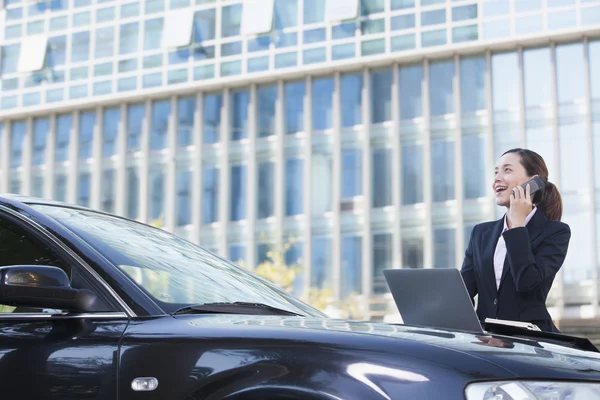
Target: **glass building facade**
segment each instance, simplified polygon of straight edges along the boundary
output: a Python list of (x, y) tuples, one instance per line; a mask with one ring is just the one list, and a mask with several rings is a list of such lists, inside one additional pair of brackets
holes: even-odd
[(460, 267), (471, 228), (480, 222), (501, 217), (504, 211), (495, 206), (491, 189), (495, 159), (504, 151), (515, 146), (532, 148), (544, 157), (564, 200), (563, 220), (571, 226), (572, 236), (568, 257), (548, 300), (554, 316), (594, 317), (598, 311), (600, 215), (600, 1), (578, 0), (244, 0), (157, 0), (135, 1), (87, 0), (0, 0), (0, 192), (20, 193), (84, 205), (158, 225), (226, 257), (254, 265), (265, 259), (268, 246), (294, 241), (285, 259), (303, 264), (303, 271), (295, 287), (298, 294), (308, 287), (332, 288), (338, 300), (359, 292), (367, 300), (390, 297), (381, 270), (389, 268), (431, 268)]

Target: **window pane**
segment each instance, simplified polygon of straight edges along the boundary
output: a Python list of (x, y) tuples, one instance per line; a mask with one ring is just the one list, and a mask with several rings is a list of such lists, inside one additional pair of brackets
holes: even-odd
[(432, 184), (433, 202), (440, 202), (454, 199), (455, 195), (454, 190), (454, 145), (453, 141), (435, 139), (437, 140), (432, 140), (432, 171), (436, 171), (432, 176)]
[(158, 226), (164, 226), (165, 184), (165, 169), (164, 165), (153, 165), (150, 167), (149, 178), (149, 213), (148, 217), (150, 224)]
[(85, 160), (92, 157), (92, 149), (93, 135), (95, 127), (96, 121), (96, 115), (95, 111), (88, 111), (80, 114), (79, 129), (79, 160)]
[(423, 202), (423, 182), (424, 178), (423, 171), (423, 146), (420, 144), (402, 144), (402, 205), (408, 205)]
[(247, 91), (232, 92), (232, 105), (230, 117), (231, 119), (231, 140), (234, 141), (240, 140), (248, 137), (247, 125), (248, 121), (249, 92)]
[(267, 137), (275, 134), (275, 110), (277, 98), (277, 87), (273, 85), (274, 86), (259, 87), (257, 91), (258, 101), (257, 107), (258, 109), (258, 120), (259, 124), (258, 129), (258, 137)]
[(274, 162), (265, 162), (258, 164), (258, 186), (257, 190), (258, 200), (258, 206), (257, 215), (259, 219), (268, 218), (274, 214), (274, 196), (275, 198), (274, 183), (275, 176), (274, 171)]
[(155, 18), (157, 19), (146, 20), (144, 23), (144, 50), (150, 50), (157, 49), (161, 48), (163, 27), (164, 22), (163, 18)]
[(583, 99), (585, 96), (585, 90), (584, 79), (573, 79), (573, 77), (578, 77), (583, 76), (584, 70), (584, 59), (583, 44), (579, 43), (563, 45), (556, 46), (557, 89), (558, 99), (559, 103), (571, 102), (577, 99)]
[(239, 265), (245, 261), (246, 254), (245, 249), (245, 245), (241, 244), (235, 244), (229, 246), (229, 259), (233, 262)]
[(85, 207), (89, 207), (90, 203), (90, 193), (91, 177), (89, 173), (80, 173), (78, 181), (78, 195), (77, 204)]
[(591, 91), (591, 97), (596, 100), (600, 98), (600, 41), (594, 41), (589, 43), (589, 64)]
[(169, 117), (171, 110), (170, 100), (165, 100), (163, 101), (157, 101), (152, 103), (152, 125), (150, 135), (150, 150), (161, 150), (167, 148), (167, 137)]
[(552, 85), (548, 84), (551, 80), (552, 71), (551, 58), (551, 53), (549, 48), (542, 48), (540, 49), (532, 49), (523, 51), (525, 103), (526, 107), (538, 106), (550, 102), (552, 97)]
[(114, 53), (114, 26), (102, 28), (96, 30), (95, 51), (95, 58), (111, 57)]
[(334, 88), (334, 83), (332, 78), (322, 78), (313, 80), (312, 95), (313, 99), (312, 103), (313, 107), (312, 114), (313, 112), (313, 130), (323, 130), (332, 128), (332, 96)]
[(423, 258), (424, 260), (424, 247), (422, 238), (403, 238), (402, 243), (402, 268), (424, 268)]
[(34, 119), (33, 130), (33, 166), (39, 166), (45, 164), (45, 154), (47, 141), (47, 137), (49, 132), (49, 120), (46, 118)]
[(128, 105), (127, 128), (127, 148), (128, 152), (135, 152), (140, 150), (140, 145), (142, 126), (143, 122), (145, 118), (145, 105), (143, 104)]
[(192, 180), (191, 182), (192, 172), (186, 168), (182, 168), (177, 171), (177, 207), (176, 211), (177, 213), (177, 226), (184, 226), (191, 223), (191, 194)]
[(231, 195), (230, 202), (230, 221), (238, 221), (246, 219), (247, 173), (245, 165), (231, 166), (231, 186), (230, 191)]
[(518, 61), (517, 54), (513, 52), (511, 53), (501, 53), (492, 55), (492, 85), (493, 107), (494, 111), (507, 110), (514, 108), (519, 104), (519, 90), (518, 67)]
[(461, 59), (460, 67), (461, 75), (460, 81), (461, 83), (461, 110), (463, 114), (472, 114), (479, 110), (484, 110), (486, 107), (486, 95), (485, 84), (486, 62), (485, 57), (478, 57), (476, 58), (465, 58)]
[[(47, 52), (45, 56), (46, 60), (46, 65), (51, 68), (64, 65), (66, 60), (66, 36), (62, 35), (64, 36), (53, 37), (48, 40), (47, 48)], [(43, 63), (44, 54), (41, 54), (42, 60), (40, 64), (41, 67)], [(31, 69), (34, 70), (38, 70), (42, 67)], [(41, 49), (43, 53), (44, 47)]]
[(120, 30), (119, 51), (120, 55), (133, 53), (137, 51), (138, 47), (139, 24), (136, 22), (123, 25), (121, 25)]
[(110, 157), (116, 154), (116, 140), (119, 128), (120, 116), (120, 108), (115, 107), (104, 110), (103, 133), (103, 157)]
[(362, 237), (358, 236), (343, 236), (341, 240), (341, 295), (342, 299), (347, 297), (352, 294), (358, 294), (362, 293)]
[(227, 6), (222, 8), (222, 22), (221, 27), (222, 37), (236, 36), (240, 34), (240, 27), (242, 15), (242, 8), (241, 4), (235, 4), (237, 5)]
[(102, 210), (110, 213), (114, 213), (115, 207), (115, 170), (111, 168), (103, 172), (102, 183), (102, 193), (101, 208)]
[(342, 127), (349, 127), (361, 124), (362, 120), (362, 93), (363, 79), (362, 74), (353, 74), (351, 75), (342, 75), (341, 80), (341, 99)]
[(303, 210), (303, 166), (304, 164), (303, 159), (287, 159), (286, 162), (285, 196), (286, 208), (286, 215), (289, 216), (302, 214)]
[(204, 144), (212, 144), (219, 141), (221, 124), (222, 96), (221, 94), (211, 94), (205, 96), (203, 100), (203, 108), (204, 116), (203, 114), (204, 128)]
[(321, 0), (304, 0), (304, 24), (309, 24), (321, 22), (325, 21), (325, 1)]
[(350, 199), (356, 196), (362, 195), (362, 150), (359, 148), (342, 149), (342, 158), (341, 179), (342, 191), (341, 195), (342, 199)]
[(424, 76), (424, 71), (422, 65), (414, 65), (401, 68), (399, 72), (400, 89), (400, 111), (402, 120), (414, 119), (422, 116), (422, 88)]
[(211, 40), (215, 39), (216, 35), (216, 13), (214, 8), (209, 10), (201, 10), (196, 12), (194, 18), (194, 43), (200, 43), (206, 40)]
[(83, 62), (89, 60), (90, 52), (90, 37), (89, 32), (81, 32), (73, 34), (72, 41), (71, 62)]
[(53, 199), (57, 201), (63, 202), (67, 202), (67, 182), (68, 182), (66, 174), (59, 173), (55, 176), (54, 187)]
[(312, 257), (311, 288), (332, 289), (332, 253), (331, 238), (327, 237), (312, 237)]
[(392, 205), (392, 165), (391, 150), (386, 148), (381, 149), (374, 149), (372, 155), (372, 202), (373, 208), (377, 208)]
[(588, 188), (589, 176), (590, 172), (588, 168), (582, 168), (582, 150), (587, 148), (586, 130), (584, 123), (563, 123), (559, 125), (560, 166), (561, 165), (560, 173), (561, 192), (574, 191), (576, 192)]
[(219, 169), (214, 167), (204, 167), (203, 178), (202, 221), (203, 224), (209, 224), (218, 221), (218, 202), (219, 180)]
[(194, 114), (196, 109), (196, 97), (187, 97), (178, 99), (178, 108), (177, 119), (178, 117), (177, 137), (178, 147), (186, 147), (192, 145), (193, 143)]
[(273, 25), (275, 30), (298, 26), (297, 25), (298, 23), (297, 19), (298, 15), (298, 0), (275, 0), (274, 18)]
[(486, 163), (485, 156), (486, 152), (485, 139), (479, 136), (466, 136), (462, 138), (463, 154), (463, 166), (464, 196), (465, 199), (470, 199), (487, 196), (485, 195), (491, 179), (485, 179), (490, 175), (486, 173)]
[(434, 268), (452, 268), (456, 267), (455, 254), (455, 228), (434, 228), (433, 234), (434, 258)]
[(128, 167), (127, 170), (126, 194), (127, 212), (127, 217), (131, 219), (137, 219), (139, 216), (139, 172), (137, 167)]
[(69, 156), (69, 144), (71, 135), (72, 123), (72, 114), (65, 114), (63, 115), (59, 115), (56, 120), (56, 146), (55, 161), (60, 163), (68, 160)]
[(19, 56), (19, 45), (17, 44), (2, 46), (1, 50), (0, 59), (0, 72), (3, 74), (15, 73), (17, 71)]
[(389, 269), (393, 268), (392, 255), (392, 235), (387, 233), (382, 234), (377, 234), (373, 235), (373, 292), (379, 294), (388, 292), (389, 290), (384, 277), (383, 272), (384, 269)]
[(325, 150), (315, 150), (312, 155), (311, 164), (311, 188), (312, 200), (311, 198), (313, 216), (321, 217), (325, 213), (331, 211), (332, 207), (332, 186), (333, 182), (332, 159), (331, 153)]
[(391, 90), (393, 82), (392, 70), (382, 70), (382, 71), (371, 72), (371, 105), (372, 123), (379, 123), (392, 120), (391, 109)]
[(440, 116), (454, 112), (453, 99), (453, 87), (454, 65), (452, 61), (432, 63), (430, 67), (430, 84), (429, 95), (431, 116)]
[(289, 134), (304, 131), (304, 103), (305, 87), (304, 82), (291, 82), (285, 84), (284, 88), (285, 94), (285, 119), (286, 133)]

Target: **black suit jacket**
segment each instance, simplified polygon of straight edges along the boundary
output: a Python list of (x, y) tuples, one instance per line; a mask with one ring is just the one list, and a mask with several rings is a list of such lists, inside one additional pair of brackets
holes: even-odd
[(499, 288), (496, 287), (493, 259), (497, 243), (504, 226), (504, 217), (500, 220), (478, 224), (472, 231), (462, 267), (461, 273), (471, 299), (478, 295), (477, 315), (482, 322), (487, 318), (493, 318), (536, 323), (542, 330), (558, 332), (552, 321), (545, 304), (549, 292), (556, 274), (561, 267), (566, 256), (571, 234), (569, 226), (561, 222), (548, 220), (542, 209), (538, 209), (526, 226), (510, 229), (502, 234), (505, 240), (507, 252)]

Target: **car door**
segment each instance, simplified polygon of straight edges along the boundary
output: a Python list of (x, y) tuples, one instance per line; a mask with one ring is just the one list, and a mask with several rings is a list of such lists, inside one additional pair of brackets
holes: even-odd
[[(127, 315), (114, 307), (108, 299), (103, 301), (103, 312), (80, 314), (69, 314), (62, 310), (14, 307), (0, 304), (0, 386), (3, 399), (117, 399), (118, 344), (128, 322)], [(15, 265), (50, 265), (62, 268), (70, 278), (72, 288), (93, 290), (104, 299), (109, 294), (101, 293), (102, 289), (83, 265), (63, 247), (46, 233), (29, 224), (27, 220), (0, 207), (0, 266)]]

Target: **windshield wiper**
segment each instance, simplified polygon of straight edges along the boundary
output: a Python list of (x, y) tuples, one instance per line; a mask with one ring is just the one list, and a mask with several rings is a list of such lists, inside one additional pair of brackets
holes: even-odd
[(184, 307), (177, 310), (172, 315), (193, 314), (207, 313), (222, 314), (237, 314), (260, 315), (280, 315), (303, 316), (300, 314), (261, 303), (239, 302), (217, 302), (215, 303), (197, 304)]

